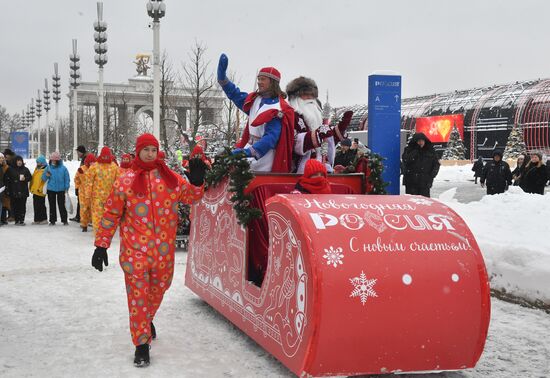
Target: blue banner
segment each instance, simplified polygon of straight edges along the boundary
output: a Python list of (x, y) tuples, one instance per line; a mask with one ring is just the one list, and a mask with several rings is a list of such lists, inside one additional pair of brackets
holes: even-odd
[(29, 158), (29, 132), (11, 132), (11, 148), (15, 154), (27, 159)]
[(400, 192), (400, 138), (401, 116), (401, 76), (397, 75), (369, 75), (368, 103), (368, 143), (371, 150), (385, 158), (383, 177), (384, 181), (388, 182), (387, 190), (388, 194), (394, 194), (398, 195)]

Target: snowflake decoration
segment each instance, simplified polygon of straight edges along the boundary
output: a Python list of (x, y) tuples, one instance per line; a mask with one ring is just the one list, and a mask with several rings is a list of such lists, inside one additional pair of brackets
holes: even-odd
[(426, 199), (420, 198), (412, 198), (408, 200), (410, 201), (408, 202), (412, 202), (419, 205), (423, 205), (430, 206), (434, 202)]
[(367, 279), (363, 271), (362, 271), (359, 277), (355, 277), (350, 279), (350, 283), (354, 286), (354, 290), (351, 292), (350, 297), (359, 297), (363, 306), (364, 306), (366, 302), (368, 297), (379, 297), (373, 288), (376, 283), (378, 279)]
[(338, 264), (342, 265), (343, 264), (342, 260), (344, 257), (343, 252), (342, 254), (343, 250), (341, 247), (335, 249), (331, 246), (330, 245), (329, 249), (324, 249), (325, 253), (323, 256), (327, 261), (327, 265), (332, 265), (336, 268)]

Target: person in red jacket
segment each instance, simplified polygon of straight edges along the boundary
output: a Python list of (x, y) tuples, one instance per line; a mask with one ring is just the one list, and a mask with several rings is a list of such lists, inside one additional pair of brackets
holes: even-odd
[(330, 183), (327, 177), (327, 172), (326, 165), (315, 159), (310, 159), (305, 162), (304, 172), (302, 176), (295, 185), (295, 190), (291, 193), (316, 194), (332, 194)]
[(101, 272), (108, 263), (107, 250), (110, 246), (113, 235), (120, 223), (120, 250), (119, 261), (125, 275), (132, 342), (136, 347), (134, 363), (137, 367), (148, 366), (150, 361), (149, 351), (151, 340), (156, 338), (156, 331), (152, 323), (166, 291), (171, 286), (174, 270), (174, 256), (176, 232), (178, 217), (178, 201), (189, 204), (201, 198), (204, 190), (203, 184), (207, 166), (199, 159), (191, 159), (190, 164), (189, 182), (169, 169), (164, 160), (158, 159), (159, 142), (152, 134), (143, 134), (136, 139), (136, 157), (130, 170), (118, 177), (105, 204), (105, 209), (95, 239), (95, 249), (92, 259), (92, 266)]

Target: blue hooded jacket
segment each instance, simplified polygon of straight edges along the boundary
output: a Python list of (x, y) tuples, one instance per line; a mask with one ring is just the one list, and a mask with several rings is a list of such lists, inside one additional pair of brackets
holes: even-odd
[[(70, 180), (69, 173), (67, 169), (63, 164), (63, 163), (60, 159), (57, 166), (55, 166), (50, 163), (44, 171), (42, 175), (42, 180), (47, 182), (47, 190), (50, 191), (60, 192), (69, 190), (70, 184)], [(47, 175), (48, 171), (51, 175), (49, 178)]]

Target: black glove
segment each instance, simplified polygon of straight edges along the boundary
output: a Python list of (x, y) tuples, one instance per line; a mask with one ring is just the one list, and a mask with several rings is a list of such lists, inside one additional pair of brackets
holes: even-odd
[(102, 247), (96, 247), (96, 248), (92, 257), (92, 265), (93, 267), (101, 272), (103, 269), (103, 263), (107, 266), (108, 266), (108, 262), (107, 249)]
[(208, 168), (206, 164), (199, 158), (193, 158), (189, 160), (189, 173), (186, 173), (190, 183), (195, 186), (202, 186), (204, 182), (205, 175)]

